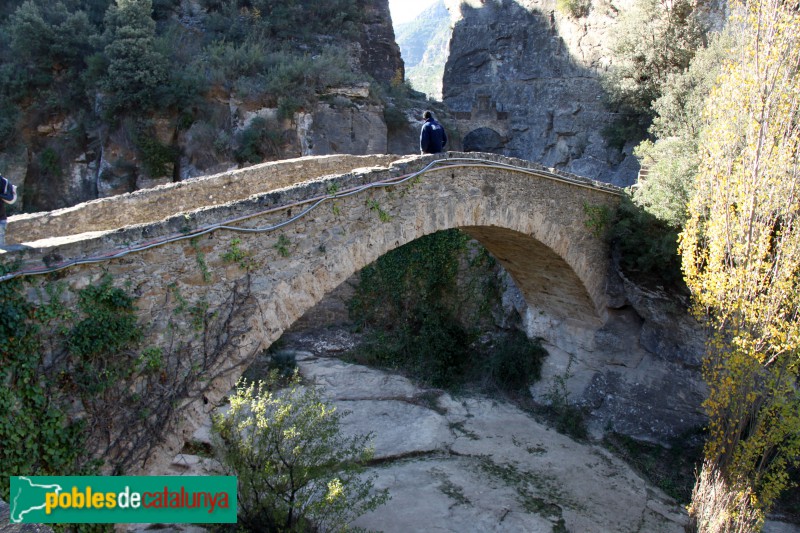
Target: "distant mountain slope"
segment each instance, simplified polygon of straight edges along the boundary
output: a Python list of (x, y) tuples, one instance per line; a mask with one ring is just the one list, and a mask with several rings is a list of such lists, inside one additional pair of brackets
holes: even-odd
[(442, 100), (442, 78), (449, 51), (449, 44), (451, 33), (450, 14), (441, 0), (421, 13), (414, 21), (396, 25), (395, 30), (396, 37), (405, 65), (406, 77), (415, 89), (424, 92), (429, 96), (438, 100)]

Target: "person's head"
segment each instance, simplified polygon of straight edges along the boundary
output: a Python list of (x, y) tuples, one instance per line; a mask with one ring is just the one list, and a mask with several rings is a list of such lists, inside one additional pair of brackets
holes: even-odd
[(423, 118), (424, 120), (428, 120), (433, 118), (433, 114), (430, 111), (426, 110), (423, 114)]

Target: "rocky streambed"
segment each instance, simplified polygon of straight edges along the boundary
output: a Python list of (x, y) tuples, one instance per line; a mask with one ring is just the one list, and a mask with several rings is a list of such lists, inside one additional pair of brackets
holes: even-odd
[[(369, 469), (375, 476), (376, 488), (388, 488), (392, 498), (387, 504), (356, 520), (354, 525), (387, 532), (430, 531), (463, 531), (682, 532), (687, 521), (685, 511), (673, 500), (639, 476), (628, 465), (599, 445), (575, 441), (539, 422), (513, 404), (474, 395), (453, 395), (442, 391), (422, 388), (401, 376), (341, 361), (334, 356), (350, 347), (353, 340), (340, 331), (325, 336), (288, 338), (283, 349), (293, 353), (304, 380), (320, 387), (324, 397), (349, 414), (342, 421), (346, 434), (374, 434), (375, 464)], [(180, 454), (165, 474), (213, 472), (213, 461), (195, 455)], [(199, 444), (210, 440), (207, 426), (194, 434)], [(258, 376), (263, 360), (248, 371), (251, 377)]]

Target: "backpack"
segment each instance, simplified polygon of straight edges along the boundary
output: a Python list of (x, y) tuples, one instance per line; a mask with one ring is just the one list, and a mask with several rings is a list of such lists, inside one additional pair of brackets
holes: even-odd
[(16, 186), (10, 183), (7, 179), (0, 175), (0, 199), (7, 204), (12, 204), (16, 202), (17, 198), (17, 190)]

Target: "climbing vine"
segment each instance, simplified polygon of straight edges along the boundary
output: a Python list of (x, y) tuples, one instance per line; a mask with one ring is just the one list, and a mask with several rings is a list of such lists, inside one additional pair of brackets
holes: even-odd
[(205, 254), (200, 248), (199, 241), (199, 237), (194, 238), (190, 239), (190, 244), (192, 248), (196, 254), (196, 260), (199, 268), (200, 268), (202, 276), (204, 282), (207, 283), (211, 281), (211, 274), (206, 261)]
[[(0, 284), (0, 410), (3, 414), (0, 421), (0, 497), (7, 500), (9, 495), (9, 475), (88, 474), (94, 472), (98, 464), (86, 460), (86, 440), (83, 421), (71, 421), (67, 419), (66, 399), (48, 386), (58, 377), (41, 374), (40, 354), (42, 346), (41, 333), (43, 325), (64, 314), (64, 309), (57, 303), (46, 303), (37, 307), (29, 303), (22, 295), (22, 281), (11, 280)], [(3, 274), (11, 269), (0, 267)], [(57, 289), (51, 289), (50, 295), (56, 294)]]
[[(119, 474), (147, 458), (152, 450), (173, 427), (180, 407), (205, 393), (205, 385), (217, 377), (218, 362), (232, 336), (235, 312), (248, 307), (242, 303), (250, 293), (247, 279), (232, 286), (228, 299), (213, 310), (205, 300), (192, 301), (182, 296), (176, 284), (167, 293), (164, 308), (172, 308), (158, 346), (142, 344), (155, 324), (142, 324), (137, 318), (136, 298), (125, 287), (116, 287), (107, 274), (80, 290), (69, 290), (66, 284), (52, 280), (39, 286), (15, 279), (0, 283), (0, 409), (4, 415), (0, 420), (0, 498), (9, 499), (9, 475), (89, 475), (103, 470)], [(0, 272), (10, 271), (9, 267), (0, 267)]]

